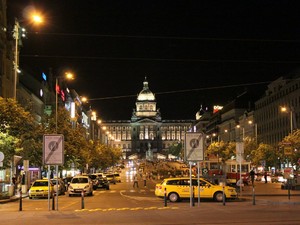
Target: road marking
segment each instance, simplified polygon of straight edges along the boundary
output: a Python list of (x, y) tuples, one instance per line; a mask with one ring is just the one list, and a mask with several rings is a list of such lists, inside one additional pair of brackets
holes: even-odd
[(155, 207), (137, 207), (131, 208), (127, 207), (123, 208), (111, 208), (103, 209), (99, 208), (93, 209), (85, 209), (73, 210), (76, 212), (103, 212), (120, 211), (129, 211), (148, 210), (176, 210), (180, 208), (178, 207), (159, 207), (153, 206)]

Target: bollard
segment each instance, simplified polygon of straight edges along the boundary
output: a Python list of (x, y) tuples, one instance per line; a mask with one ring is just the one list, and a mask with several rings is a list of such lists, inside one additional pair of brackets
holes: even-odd
[(255, 205), (255, 189), (254, 184), (252, 190), (253, 201), (253, 205)]
[(223, 194), (222, 192), (223, 197), (222, 195), (223, 204), (225, 207), (226, 201), (224, 189), (225, 188), (223, 184)]
[(193, 191), (192, 196), (192, 206), (194, 207), (195, 206), (195, 202), (194, 191), (194, 185), (192, 188)]
[(291, 187), (290, 183), (290, 179), (287, 179), (288, 189), (288, 198), (290, 201), (290, 191)]
[(81, 195), (81, 209), (84, 209), (84, 190), (82, 190)]
[(55, 196), (53, 191), (52, 194), (52, 210), (55, 210)]
[(164, 206), (167, 207), (167, 200), (166, 187), (164, 190)]
[(19, 211), (22, 211), (22, 190), (20, 190), (20, 198), (19, 207)]

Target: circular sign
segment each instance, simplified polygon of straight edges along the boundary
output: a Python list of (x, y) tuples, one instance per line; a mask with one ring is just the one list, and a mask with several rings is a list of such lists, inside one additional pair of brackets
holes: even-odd
[(204, 175), (208, 174), (208, 169), (207, 168), (203, 168), (202, 171), (202, 172)]
[(195, 148), (197, 148), (199, 145), (199, 140), (194, 138), (195, 139), (191, 139), (190, 142), (190, 147)]
[(3, 152), (0, 152), (0, 162), (2, 162), (4, 158), (4, 156)]

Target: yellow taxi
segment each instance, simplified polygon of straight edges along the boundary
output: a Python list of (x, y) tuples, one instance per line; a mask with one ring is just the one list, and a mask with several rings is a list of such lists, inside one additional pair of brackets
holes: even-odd
[[(41, 197), (45, 197), (44, 198), (48, 197), (48, 189), (49, 191), (48, 184), (48, 179), (39, 179), (34, 181), (29, 190), (29, 199)], [(50, 195), (52, 198), (51, 193), (53, 193), (53, 184), (50, 179)]]
[[(181, 177), (179, 178), (170, 178), (164, 179), (161, 183), (157, 184), (156, 183), (155, 194), (158, 197), (162, 197), (166, 196), (169, 201), (174, 202), (180, 201), (182, 199), (186, 198), (190, 198), (190, 177)], [(216, 185), (203, 178), (200, 178), (200, 198), (212, 199), (219, 202), (223, 201), (223, 186)], [(237, 198), (237, 193), (235, 188), (228, 186), (224, 186), (224, 191), (225, 199), (233, 199)], [(193, 177), (192, 180), (192, 184), (194, 192), (194, 197), (197, 198), (198, 194), (198, 179)]]

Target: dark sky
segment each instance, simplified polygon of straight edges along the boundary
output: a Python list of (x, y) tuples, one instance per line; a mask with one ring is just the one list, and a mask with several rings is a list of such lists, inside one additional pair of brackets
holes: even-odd
[[(18, 0), (9, 0), (8, 5), (8, 18), (17, 17), (28, 29), (28, 38), (24, 40), (20, 55), (20, 63), (22, 67), (32, 71), (38, 78), (41, 71), (47, 72), (50, 66), (58, 76), (64, 68), (71, 68), (76, 75), (76, 80), (69, 84), (69, 88), (74, 88), (78, 93), (91, 99), (90, 104), (104, 120), (117, 119), (130, 119), (137, 95), (142, 89), (142, 83), (146, 75), (149, 82), (150, 90), (155, 94), (163, 119), (193, 119), (201, 104), (210, 108), (215, 104), (223, 105), (232, 100), (247, 88), (256, 98), (262, 95), (268, 83), (283, 75), (294, 73), (298, 70), (300, 59), (300, 24), (299, 1), (280, 0), (234, 1), (186, 1), (141, 0), (137, 1), (65, 0), (46, 0), (40, 1)], [(38, 28), (28, 25), (25, 17), (29, 4), (40, 10), (46, 15), (46, 22), (43, 27)]]

